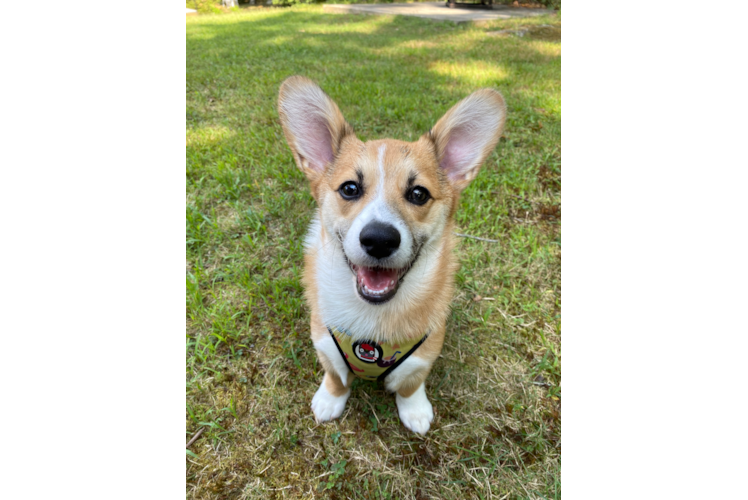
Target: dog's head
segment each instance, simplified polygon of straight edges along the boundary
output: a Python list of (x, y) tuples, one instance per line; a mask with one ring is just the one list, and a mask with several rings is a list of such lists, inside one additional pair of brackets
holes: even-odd
[(477, 174), (480, 166), (496, 145), (503, 130), (505, 121), (505, 102), (496, 90), (481, 89), (459, 102), (444, 115), (431, 130), (413, 143), (387, 139), (364, 143), (358, 139), (336, 105), (313, 81), (294, 75), (281, 85), (279, 100), (279, 113), (284, 132), (297, 164), (310, 181), (312, 192), (320, 207), (320, 222), (325, 231), (340, 242), (344, 257), (356, 278), (356, 288), (360, 297), (370, 303), (383, 303), (394, 297), (400, 285), (423, 250), (430, 248), (441, 237), (456, 208), (459, 194)]

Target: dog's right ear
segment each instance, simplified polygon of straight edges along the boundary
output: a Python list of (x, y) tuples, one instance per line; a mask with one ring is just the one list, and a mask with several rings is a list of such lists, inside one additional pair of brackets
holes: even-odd
[(319, 86), (309, 79), (299, 76), (292, 76), (285, 80), (281, 86), (279, 94), (278, 110), (281, 122), (286, 138), (298, 167), (303, 171), (310, 180), (316, 179), (335, 158), (346, 136), (354, 134), (353, 129), (345, 120), (338, 107), (330, 97), (325, 94)]

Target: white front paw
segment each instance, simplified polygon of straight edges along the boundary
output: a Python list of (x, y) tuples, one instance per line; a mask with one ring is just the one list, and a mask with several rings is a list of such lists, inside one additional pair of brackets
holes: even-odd
[(337, 418), (341, 415), (344, 409), (351, 392), (349, 388), (347, 393), (342, 396), (336, 397), (328, 392), (323, 381), (318, 390), (313, 397), (311, 406), (317, 423), (321, 423), (327, 421)]
[(398, 393), (396, 396), (396, 401), (400, 418), (405, 427), (412, 431), (423, 435), (427, 432), (434, 417), (433, 408), (425, 393), (425, 387), (422, 383), (413, 395), (407, 398), (401, 397)]

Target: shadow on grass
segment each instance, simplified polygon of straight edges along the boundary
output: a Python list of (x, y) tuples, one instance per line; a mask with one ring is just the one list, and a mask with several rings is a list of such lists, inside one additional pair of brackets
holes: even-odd
[[(222, 116), (215, 115), (212, 119), (242, 118), (248, 104), (255, 106), (253, 120), (258, 120), (257, 111), (261, 111), (262, 125), (278, 126), (274, 107), (279, 85), (288, 76), (302, 74), (316, 81), (337, 101), (362, 139), (370, 139), (382, 134), (395, 134), (404, 139), (414, 139), (414, 131), (421, 133), (429, 129), (435, 120), (455, 102), (479, 86), (495, 86), (504, 93), (510, 108), (509, 126), (517, 115), (511, 111), (529, 111), (538, 104), (529, 86), (540, 88), (558, 84), (555, 74), (537, 74), (533, 81), (520, 86), (514, 81), (518, 74), (552, 58), (535, 48), (525, 40), (513, 38), (496, 39), (475, 31), (477, 37), (468, 37), (458, 46), (450, 46), (447, 38), (456, 33), (466, 34), (471, 28), (447, 23), (408, 17), (322, 14), (283, 10), (271, 12), (258, 19), (234, 22), (203, 25), (188, 42), (188, 90), (219, 101), (228, 97)], [(485, 73), (482, 78), (465, 78), (461, 73)], [(200, 118), (194, 109), (187, 108), (190, 118)], [(559, 113), (544, 118), (560, 121)], [(432, 115), (423, 112), (430, 109), (436, 110)]]

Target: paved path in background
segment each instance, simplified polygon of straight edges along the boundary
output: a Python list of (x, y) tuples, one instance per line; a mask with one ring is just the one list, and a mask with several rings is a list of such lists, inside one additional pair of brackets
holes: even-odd
[(325, 4), (322, 12), (331, 13), (345, 13), (391, 15), (405, 15), (459, 23), (536, 16), (553, 13), (553, 10), (541, 9), (519, 8), (507, 6), (495, 6), (490, 10), (485, 8), (471, 7), (462, 8), (458, 7), (453, 9), (447, 8), (445, 2), (422, 2), (418, 3), (386, 4), (353, 4), (349, 5), (337, 4)]

